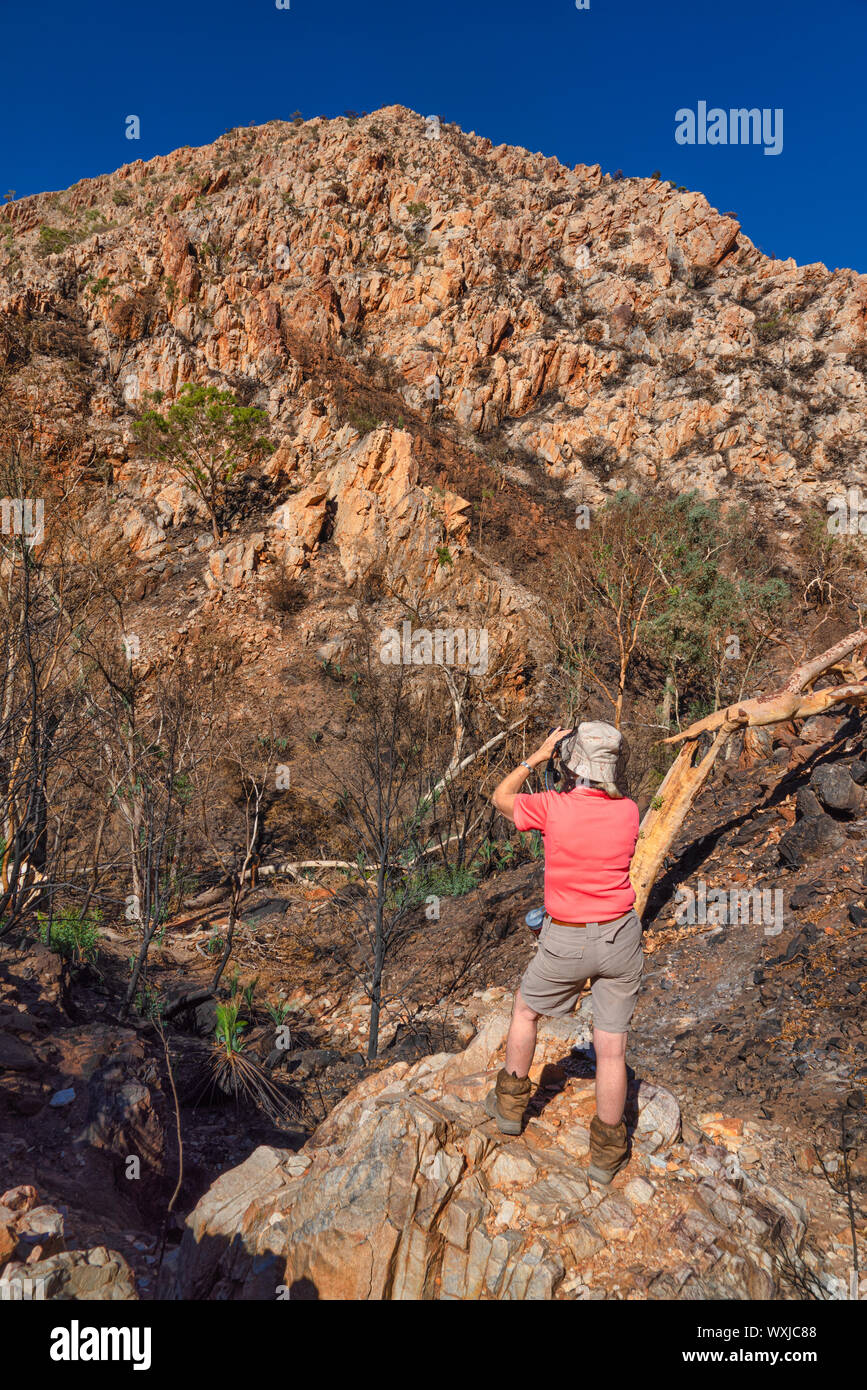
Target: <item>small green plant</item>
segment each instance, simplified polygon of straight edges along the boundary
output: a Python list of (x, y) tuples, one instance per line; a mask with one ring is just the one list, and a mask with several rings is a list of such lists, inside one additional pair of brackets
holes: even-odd
[(429, 896), (448, 897), (464, 896), (478, 885), (478, 875), (467, 865), (438, 865), (408, 874), (401, 886), (395, 889), (393, 895), (393, 905), (416, 906), (424, 902)]
[(757, 321), (755, 327), (756, 335), (761, 342), (772, 342), (777, 340), (785, 334), (785, 327), (780, 323), (778, 316), (775, 316), (766, 320)]
[(216, 1011), (215, 1039), (227, 1055), (243, 1051), (244, 1043), (242, 1033), (247, 1024), (239, 1018), (240, 1008), (239, 1002), (218, 1003)]
[(409, 212), (412, 217), (418, 219), (427, 218), (430, 212), (428, 205), (423, 202), (410, 202), (407, 206)]
[(254, 1001), (255, 991), (259, 983), (259, 976), (257, 976), (243, 988), (243, 998), (247, 1008), (252, 1016), (254, 1009)]
[(542, 857), (544, 850), (544, 845), (541, 834), (538, 830), (528, 832), (520, 832), (518, 838), (520, 846), (527, 850), (534, 859)]
[(210, 955), (215, 955), (223, 951), (224, 941), (216, 930), (208, 939), (205, 945), (205, 951)]
[(52, 921), (46, 913), (37, 913), (40, 939), (64, 959), (74, 964), (91, 964), (95, 962), (98, 952), (100, 911), (92, 908), (84, 917), (74, 906), (63, 909)]
[(652, 799), (651, 804), (652, 809), (657, 810), (661, 809), (664, 800), (662, 796), (658, 795)]
[(242, 1031), (246, 1025), (238, 1016), (240, 1006), (233, 1004), (218, 1004), (214, 1044), (210, 1054), (200, 1095), (208, 1088), (212, 1094), (217, 1091), (235, 1100), (236, 1105), (242, 1101), (260, 1108), (276, 1123), (284, 1122), (292, 1111), (292, 1103), (286, 1094), (273, 1080), (255, 1054), (246, 1052)]
[(441, 568), (447, 565), (453, 567), (454, 561), (449, 548), (446, 544), (437, 547), (436, 551), (438, 564)]
[(266, 1012), (274, 1025), (279, 1027), (293, 1011), (292, 1005), (284, 1001), (268, 1001), (265, 1006)]
[(145, 980), (137, 992), (135, 1002), (137, 1011), (141, 1017), (145, 1017), (157, 1022), (162, 1016), (163, 1002), (156, 988)]

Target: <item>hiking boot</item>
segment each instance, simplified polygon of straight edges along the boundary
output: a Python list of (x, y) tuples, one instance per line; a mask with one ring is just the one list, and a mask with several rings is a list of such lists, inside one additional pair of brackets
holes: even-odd
[(503, 1067), (498, 1074), (495, 1087), (487, 1096), (485, 1102), (486, 1113), (496, 1120), (500, 1132), (509, 1135), (520, 1135), (524, 1114), (530, 1098), (531, 1084), (528, 1077), (522, 1078), (508, 1072)]
[(627, 1141), (626, 1126), (623, 1120), (617, 1125), (610, 1125), (601, 1121), (598, 1116), (593, 1116), (590, 1129), (590, 1156), (591, 1160), (588, 1172), (589, 1179), (606, 1187), (627, 1161)]

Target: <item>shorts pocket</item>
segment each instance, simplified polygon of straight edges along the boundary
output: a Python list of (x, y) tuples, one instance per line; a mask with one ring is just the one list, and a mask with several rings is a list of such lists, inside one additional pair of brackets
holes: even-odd
[(540, 945), (547, 955), (561, 961), (582, 961), (585, 949), (585, 932), (576, 928), (557, 927), (550, 921), (540, 937)]

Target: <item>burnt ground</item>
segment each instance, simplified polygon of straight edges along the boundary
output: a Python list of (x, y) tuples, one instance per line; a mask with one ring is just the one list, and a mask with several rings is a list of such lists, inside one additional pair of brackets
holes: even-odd
[[(129, 1258), (145, 1298), (151, 1293), (161, 1237), (176, 1242), (184, 1216), (216, 1177), (263, 1143), (297, 1149), (341, 1097), (372, 1069), (433, 1051), (459, 1049), (471, 1034), (462, 1003), (493, 986), (514, 988), (534, 947), (523, 914), (542, 900), (543, 866), (539, 859), (494, 873), (464, 897), (443, 899), (439, 922), (428, 922), (420, 908), (388, 970), (391, 1009), (378, 1060), (366, 1060), (364, 1003), (344, 947), (347, 930), (328, 885), (264, 877), (243, 905), (237, 951), (223, 984), (254, 985), (253, 1007), (244, 1006), (248, 1044), (272, 1069), (288, 1105), (277, 1124), (260, 1111), (201, 1090), (214, 1044), (215, 1000), (176, 1012), (166, 1030), (181, 1109), (185, 1177), (166, 1230), (164, 1213), (178, 1176), (176, 1125), (162, 1042), (148, 1018), (120, 1019), (118, 1006), (130, 944), (121, 932), (108, 933), (96, 967), (71, 969), (40, 944), (4, 942), (0, 956), (0, 1192), (15, 1183), (33, 1182), (43, 1200), (65, 1211), (68, 1248), (105, 1244)], [(863, 1001), (867, 970), (867, 813), (828, 808), (835, 795), (827, 769), (849, 790), (864, 773), (864, 732), (858, 719), (824, 718), (752, 767), (720, 763), (675, 846), (645, 916), (646, 976), (629, 1045), (634, 1071), (671, 1088), (680, 1100), (686, 1125), (710, 1133), (717, 1120), (745, 1137), (744, 1162), (774, 1162), (776, 1177), (789, 1173), (823, 1207), (830, 1239), (847, 1240), (847, 1204), (841, 1148), (841, 1114), (845, 1119), (855, 1218), (863, 1223), (867, 1166), (864, 1098), (867, 1045)], [(165, 1001), (207, 985), (214, 971), (213, 942), (226, 918), (220, 903), (170, 925), (153, 955), (150, 981)], [(675, 891), (704, 882), (707, 888), (765, 888), (782, 893), (781, 931), (766, 935), (766, 922), (676, 922)], [(289, 1003), (290, 1046), (277, 1053), (265, 1003)], [(130, 1153), (142, 1157), (142, 1175), (132, 1182), (125, 1167)], [(762, 1160), (751, 1156), (749, 1138), (766, 1141)]]

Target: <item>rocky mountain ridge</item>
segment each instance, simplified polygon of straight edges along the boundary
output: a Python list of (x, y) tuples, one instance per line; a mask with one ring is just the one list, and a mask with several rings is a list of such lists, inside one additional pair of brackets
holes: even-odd
[[(406, 108), (389, 107), (361, 120), (282, 122), (228, 132), (210, 146), (180, 150), (77, 184), (65, 194), (41, 194), (8, 204), (0, 214), (7, 250), (0, 267), (0, 312), (12, 326), (44, 326), (31, 342), (30, 379), (40, 378), (46, 433), (77, 417), (82, 425), (79, 456), (126, 488), (140, 484), (152, 524), (176, 523), (190, 500), (157, 495), (135, 448), (128, 417), (154, 388), (173, 394), (184, 381), (209, 379), (235, 386), (267, 410), (286, 448), (286, 471), (293, 490), (319, 473), (302, 420), (317, 387), (298, 359), (328, 340), (364, 371), (382, 365), (406, 406), (454, 423), (480, 450), (503, 449), (551, 475), (578, 501), (594, 502), (627, 483), (758, 499), (766, 513), (789, 518), (792, 502), (820, 501), (863, 480), (867, 277), (765, 257), (747, 238), (734, 214), (720, 214), (702, 197), (653, 178), (612, 179), (596, 165), (562, 166), (557, 160), (476, 137), (445, 123), (432, 127)], [(49, 388), (51, 347), (75, 335), (84, 361)], [(340, 409), (327, 391), (318, 434), (340, 428)]]

